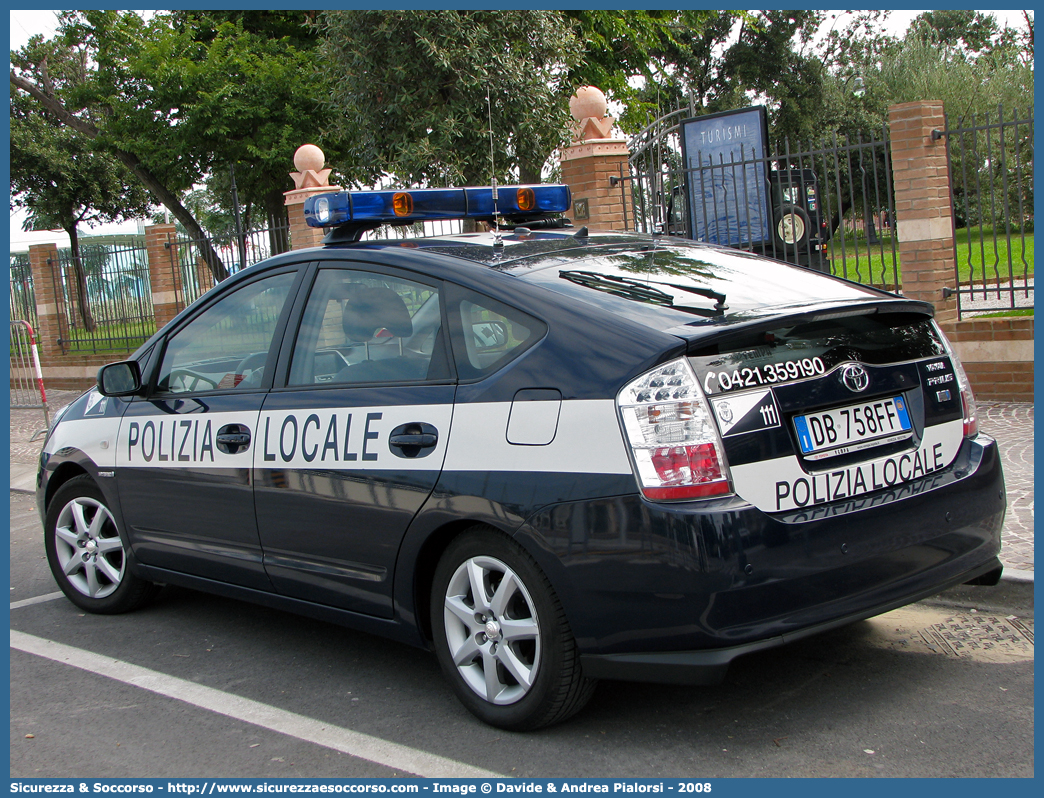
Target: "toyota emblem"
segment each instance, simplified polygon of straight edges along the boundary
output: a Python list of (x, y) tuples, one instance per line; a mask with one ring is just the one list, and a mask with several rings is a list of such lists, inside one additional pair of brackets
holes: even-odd
[(841, 380), (843, 384), (853, 392), (857, 393), (866, 390), (869, 385), (869, 375), (863, 366), (859, 364), (850, 364), (845, 366), (841, 374)]

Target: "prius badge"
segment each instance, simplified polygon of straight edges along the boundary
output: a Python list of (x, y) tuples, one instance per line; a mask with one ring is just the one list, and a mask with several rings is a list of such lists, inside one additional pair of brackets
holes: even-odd
[(841, 381), (850, 391), (858, 393), (866, 390), (869, 385), (869, 376), (863, 365), (853, 363), (845, 366), (841, 374)]

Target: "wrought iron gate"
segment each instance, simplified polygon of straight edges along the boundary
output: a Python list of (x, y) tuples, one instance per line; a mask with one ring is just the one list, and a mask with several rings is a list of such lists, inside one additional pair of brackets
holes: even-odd
[(950, 168), (951, 197), (954, 215), (955, 290), (959, 316), (976, 311), (1033, 308), (1033, 106), (1025, 114), (1013, 109), (1006, 120), (1004, 108), (999, 105), (996, 115), (972, 116), (967, 124), (952, 126), (948, 117), (945, 131), (936, 132), (945, 135)]
[[(683, 163), (682, 123), (693, 114), (684, 108), (657, 119), (629, 140), (631, 182), (615, 181), (623, 192), (631, 191), (635, 231), (716, 241), (727, 240), (730, 245), (890, 290), (901, 287), (897, 239), (894, 234), (895, 208), (887, 127), (866, 139), (832, 139), (795, 147), (787, 139), (764, 152), (743, 152), (740, 157), (712, 162), (699, 153), (688, 153), (689, 164)], [(771, 176), (768, 207), (760, 206), (761, 213), (771, 214), (774, 233), (768, 240), (756, 241), (742, 221), (746, 198), (727, 196), (722, 200), (702, 188), (721, 183), (722, 174), (737, 174), (746, 170), (760, 170)], [(684, 203), (696, 196), (704, 203), (725, 203), (730, 206), (700, 208), (700, 218), (707, 220), (693, 234), (691, 217)], [(735, 229), (724, 232), (714, 226), (722, 219), (740, 219)], [(816, 227), (802, 236), (795, 235), (795, 220)], [(795, 208), (791, 220), (778, 215), (781, 209)], [(815, 196), (815, 207), (809, 207), (809, 196)], [(809, 194), (809, 185), (814, 185), (814, 195)]]

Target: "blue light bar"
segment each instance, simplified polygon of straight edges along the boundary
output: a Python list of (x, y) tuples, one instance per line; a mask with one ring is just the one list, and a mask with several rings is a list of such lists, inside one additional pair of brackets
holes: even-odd
[(410, 223), (420, 221), (469, 218), (488, 219), (495, 216), (535, 218), (571, 210), (571, 194), (567, 185), (523, 185), (497, 187), (497, 201), (493, 201), (493, 187), (469, 188), (338, 192), (313, 196), (304, 201), (305, 222), (312, 227), (335, 227), (351, 223)]

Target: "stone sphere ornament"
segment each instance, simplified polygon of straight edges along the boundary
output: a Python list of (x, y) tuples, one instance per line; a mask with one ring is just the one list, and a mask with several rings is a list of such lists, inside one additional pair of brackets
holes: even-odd
[(314, 144), (306, 144), (299, 147), (296, 151), (293, 159), (295, 167), (301, 172), (311, 171), (318, 172), (323, 169), (325, 162), (325, 156), (322, 150)]
[(305, 188), (316, 188), (328, 185), (328, 179), (332, 169), (323, 169), (325, 162), (325, 155), (319, 147), (311, 144), (306, 144), (299, 147), (294, 154), (294, 164), (298, 171), (290, 174), (298, 190)]
[(576, 92), (569, 102), (570, 113), (577, 122), (587, 118), (601, 119), (605, 117), (608, 107), (607, 99), (601, 90), (593, 86), (581, 86)]

